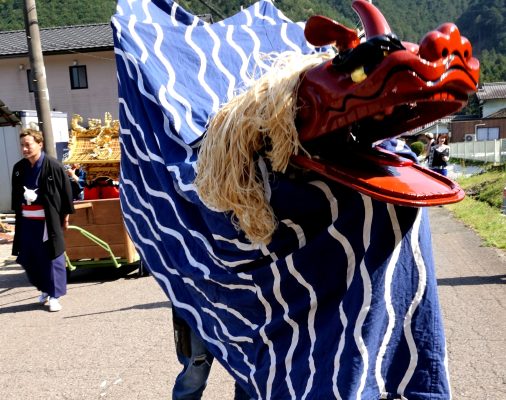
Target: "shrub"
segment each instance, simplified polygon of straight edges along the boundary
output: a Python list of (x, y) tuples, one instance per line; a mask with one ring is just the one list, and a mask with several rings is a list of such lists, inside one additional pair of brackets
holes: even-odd
[(420, 141), (415, 141), (417, 142), (413, 142), (410, 146), (411, 150), (415, 153), (416, 156), (418, 156), (424, 151), (425, 145), (424, 143)]

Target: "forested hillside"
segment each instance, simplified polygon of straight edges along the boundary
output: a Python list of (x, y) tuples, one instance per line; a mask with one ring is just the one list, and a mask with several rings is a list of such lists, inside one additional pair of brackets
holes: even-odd
[[(506, 81), (506, 0), (374, 0), (373, 3), (378, 6), (387, 19), (393, 31), (403, 40), (419, 42), (425, 33), (436, 28), (442, 23), (450, 21), (456, 23), (462, 34), (471, 40), (475, 53), (482, 63), (481, 82)], [(103, 22), (108, 22), (115, 9), (116, 0), (37, 0), (37, 9), (40, 26), (45, 27)], [(331, 17), (348, 26), (358, 26), (358, 19), (351, 7), (351, 0), (277, 0), (275, 5), (293, 20), (303, 20), (312, 14), (321, 14)], [(179, 0), (180, 5), (196, 14), (211, 13), (216, 22), (240, 10), (241, 6), (248, 7), (254, 0)], [(0, 0), (0, 30), (8, 30), (23, 29), (23, 0)]]

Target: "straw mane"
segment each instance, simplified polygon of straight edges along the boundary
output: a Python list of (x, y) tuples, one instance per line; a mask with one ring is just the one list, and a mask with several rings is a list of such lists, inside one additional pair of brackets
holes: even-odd
[(332, 56), (328, 54), (304, 55), (291, 52), (279, 54), (269, 71), (260, 78), (245, 92), (236, 96), (221, 108), (212, 119), (201, 145), (197, 167), (197, 176), (195, 182), (199, 195), (206, 205), (219, 211), (232, 211), (233, 221), (252, 243), (269, 243), (276, 226), (276, 219), (266, 194), (263, 177), (258, 164), (261, 158), (269, 161), (273, 171), (284, 172), (289, 164), (290, 157), (296, 154), (302, 149), (295, 126), (297, 95), (301, 74)]

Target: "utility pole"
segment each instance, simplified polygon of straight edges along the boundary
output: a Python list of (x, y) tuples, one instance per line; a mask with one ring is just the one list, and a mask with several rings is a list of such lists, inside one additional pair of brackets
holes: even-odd
[(24, 0), (24, 13), (25, 27), (32, 77), (35, 88), (34, 92), (39, 128), (43, 133), (44, 137), (44, 147), (47, 154), (56, 158), (56, 150), (52, 128), (51, 115), (51, 111), (47, 86), (44, 62), (43, 58), (35, 0)]

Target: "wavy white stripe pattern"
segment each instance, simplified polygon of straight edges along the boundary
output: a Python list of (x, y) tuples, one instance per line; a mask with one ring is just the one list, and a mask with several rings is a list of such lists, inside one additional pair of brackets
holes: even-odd
[(388, 344), (391, 338), (395, 322), (395, 311), (392, 304), (392, 288), (393, 274), (398, 261), (401, 247), (402, 232), (400, 228), (395, 209), (390, 203), (387, 207), (391, 221), (394, 234), (394, 239), (395, 247), (392, 253), (390, 261), (386, 270), (384, 286), (385, 284), (384, 300), (388, 317), (388, 324), (376, 359), (375, 376), (378, 387), (381, 392), (385, 392), (385, 383), (381, 369)]
[[(360, 274), (362, 279), (363, 291), (363, 303), (354, 328), (354, 336), (355, 342), (361, 354), (363, 363), (363, 367), (360, 381), (360, 385), (357, 392), (357, 399), (360, 399), (364, 388), (368, 370), (369, 362), (369, 353), (365, 342), (364, 342), (362, 329), (366, 318), (370, 308), (372, 293), (372, 289), (371, 278), (369, 274), (365, 263), (365, 259), (362, 259), (360, 266)], [(363, 230), (363, 241), (366, 253), (371, 241), (372, 209), (371, 199), (362, 195), (362, 197), (364, 203), (365, 215)]]
[[(141, 257), (180, 314), (254, 399), (369, 399), (396, 395), (422, 400), (447, 398), (448, 388), (444, 355), (420, 338), (418, 331), (445, 343), (441, 325), (432, 317), (437, 299), (427, 297), (436, 295), (430, 243), (425, 237), (426, 217), (421, 211), (379, 203), (327, 181), (294, 180), (288, 175), (275, 174), (261, 157), (258, 164), (267, 196), (280, 223), (269, 246), (252, 245), (235, 227), (228, 214), (209, 209), (199, 199), (193, 183), (200, 139), (212, 114), (232, 96), (250, 86), (252, 78), (270, 67), (262, 55), (290, 50), (309, 54), (316, 50), (304, 40), (302, 23), (291, 23), (271, 2), (261, 1), (218, 24), (206, 24), (171, 0), (119, 1), (112, 24), (115, 35), (121, 130), (121, 203), (125, 225)], [(428, 377), (422, 367), (430, 359), (434, 369)], [(420, 382), (430, 382), (430, 386), (420, 387)]]
[(422, 256), (418, 238), (421, 219), (421, 212), (419, 211), (411, 232), (411, 242), (413, 246), (413, 253), (418, 274), (418, 287), (405, 317), (403, 326), (406, 339), (408, 343), (410, 355), (408, 367), (402, 380), (399, 386), (398, 391), (401, 395), (405, 395), (406, 388), (414, 373), (418, 360), (418, 353), (415, 340), (413, 334), (413, 328), (412, 323), (414, 314), (419, 306), (425, 291), (427, 274), (425, 264)]

